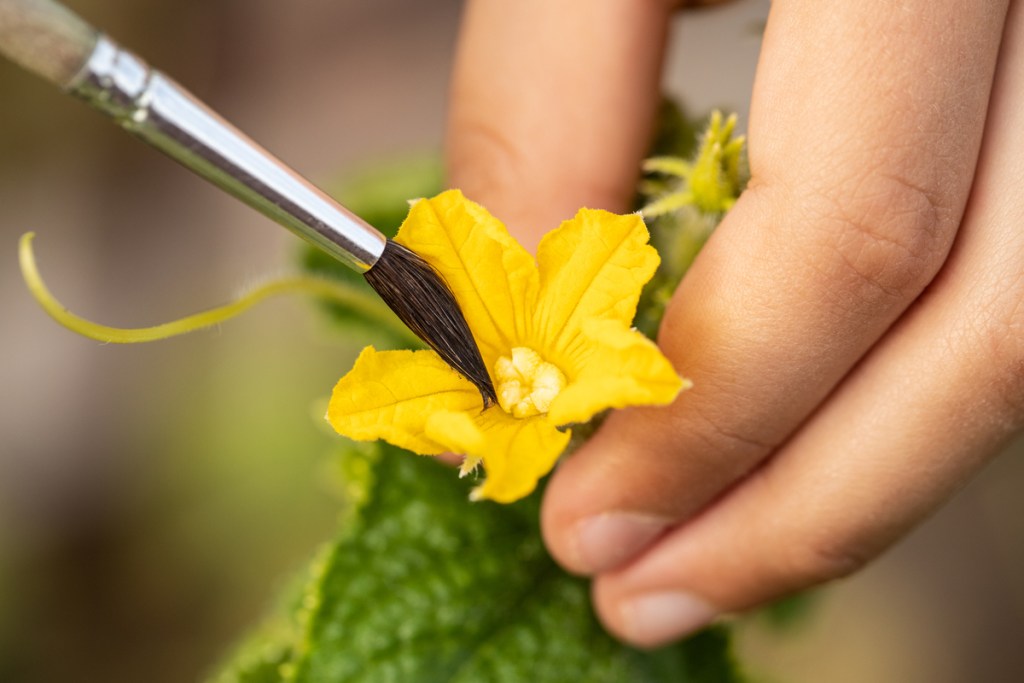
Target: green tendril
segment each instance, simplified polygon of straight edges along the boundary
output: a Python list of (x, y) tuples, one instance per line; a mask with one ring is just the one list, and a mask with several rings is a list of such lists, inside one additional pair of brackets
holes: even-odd
[(122, 344), (150, 342), (169, 338), (220, 324), (240, 314), (270, 296), (293, 293), (305, 294), (334, 301), (364, 316), (417, 345), (419, 341), (382, 302), (341, 282), (312, 276), (290, 276), (267, 282), (243, 294), (230, 303), (173, 321), (149, 327), (137, 328), (119, 328), (101, 325), (71, 313), (51, 293), (40, 276), (32, 247), (34, 233), (29, 232), (22, 236), (19, 243), (19, 262), (23, 278), (34, 299), (56, 322), (79, 335), (102, 342)]

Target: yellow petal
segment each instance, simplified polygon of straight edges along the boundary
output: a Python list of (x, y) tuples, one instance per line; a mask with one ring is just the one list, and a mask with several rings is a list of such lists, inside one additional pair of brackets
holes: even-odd
[(485, 438), (482, 431), (468, 414), (463, 412), (441, 411), (430, 416), (427, 420), (425, 426), (425, 433), (426, 437), (440, 444), (444, 444), (445, 448), (455, 453), (464, 454), (464, 459), (460, 469), (460, 477), (467, 475), (475, 469), (482, 459), (478, 454), (485, 448)]
[(472, 416), (464, 412), (442, 411), (433, 415), (426, 423), (426, 435), (447, 450), (467, 455), (459, 474), (463, 477), (482, 461), (486, 472), (486, 480), (471, 493), (474, 500), (487, 498), (504, 503), (515, 501), (532, 492), (540, 478), (549, 472), (568, 443), (571, 433), (558, 431), (549, 421), (541, 417), (518, 420), (496, 407)]
[(395, 240), (419, 254), (443, 276), (459, 303), (479, 346), (489, 370), (500, 355), (529, 337), (532, 319), (528, 314), (536, 298), (538, 283), (537, 267), (531, 255), (512, 238), (502, 223), (492, 216), (481, 206), (468, 200), (458, 190), (450, 190), (430, 199), (422, 199), (414, 203)]
[(445, 410), (434, 413), (425, 422), (425, 435), (437, 443), (443, 443), (446, 448), (456, 453), (479, 453), (483, 448), (485, 443), (484, 434), (473, 420), (467, 413)]
[[(536, 333), (549, 355), (556, 349), (560, 357), (554, 362), (571, 365), (564, 356), (573, 352), (581, 342), (583, 321), (600, 320), (618, 321), (624, 329), (631, 324), (643, 285), (651, 278), (659, 263), (658, 252), (647, 244), (649, 235), (641, 217), (636, 214), (621, 216), (598, 210), (583, 209), (576, 216), (545, 236), (538, 247), (540, 288), (535, 319)], [(579, 368), (561, 367), (571, 378)]]
[(509, 503), (526, 496), (534, 490), (540, 478), (550, 471), (568, 443), (571, 435), (569, 431), (559, 431), (544, 416), (517, 420), (495, 406), (474, 418), (482, 430), (485, 438), (485, 447), (479, 454), (483, 461), (486, 474), (486, 480), (471, 493), (473, 500), (489, 499), (502, 503)]
[(548, 416), (554, 424), (562, 425), (586, 421), (604, 409), (638, 405), (664, 405), (672, 402), (681, 390), (690, 386), (689, 381), (681, 378), (655, 344), (635, 330), (623, 328), (619, 323), (605, 321), (585, 324), (584, 335), (593, 346), (587, 355), (586, 363), (579, 374), (552, 402)]
[(327, 419), (340, 434), (356, 440), (383, 439), (394, 445), (422, 454), (437, 454), (449, 449), (426, 435), (426, 423), (430, 415), (442, 411), (475, 413), (482, 410), (481, 396), (474, 386), (452, 369), (434, 351), (390, 351), (378, 352), (371, 346), (363, 350), (352, 369), (335, 386), (328, 408)]

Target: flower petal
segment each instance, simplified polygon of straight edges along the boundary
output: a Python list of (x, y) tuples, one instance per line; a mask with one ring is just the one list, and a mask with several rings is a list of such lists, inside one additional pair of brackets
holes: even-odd
[[(581, 209), (576, 216), (545, 236), (538, 247), (540, 289), (535, 317), (535, 331), (546, 350), (557, 349), (563, 355), (569, 353), (579, 344), (584, 320), (616, 320), (625, 328), (631, 324), (643, 285), (651, 278), (659, 263), (659, 258), (655, 249), (648, 245), (649, 234), (640, 216), (636, 214), (621, 216), (599, 210)], [(572, 377), (575, 368), (563, 366), (564, 371)]]
[(460, 477), (465, 476), (474, 470), (481, 461), (479, 454), (484, 449), (485, 441), (484, 434), (470, 416), (466, 412), (441, 411), (430, 415), (425, 424), (425, 433), (426, 437), (438, 443), (443, 443), (447, 449), (455, 453), (463, 454), (464, 458), (460, 468)]
[(473, 500), (489, 499), (502, 503), (509, 503), (524, 497), (534, 490), (540, 478), (550, 471), (568, 443), (572, 433), (556, 429), (551, 422), (543, 417), (520, 419), (514, 418), (498, 408), (492, 408), (474, 418), (482, 430), (486, 440), (485, 447), (479, 454), (483, 461), (486, 474), (486, 480), (470, 494)]
[(533, 491), (539, 479), (549, 472), (566, 446), (571, 434), (557, 429), (543, 417), (516, 419), (496, 407), (472, 416), (464, 412), (442, 411), (431, 416), (426, 422), (426, 435), (446, 449), (467, 455), (459, 476), (464, 476), (482, 461), (486, 472), (486, 480), (471, 493), (473, 500), (490, 499), (504, 503), (518, 500)]
[(531, 255), (510, 236), (504, 225), (478, 204), (467, 200), (458, 190), (450, 190), (430, 199), (422, 199), (415, 202), (395, 239), (420, 255), (443, 276), (459, 303), (479, 346), (487, 367), (491, 369), (497, 358), (529, 336), (532, 320), (527, 312), (533, 307), (538, 287), (537, 265)]
[(479, 453), (484, 447), (485, 441), (484, 434), (474, 420), (465, 412), (460, 412), (443, 410), (432, 414), (425, 422), (425, 435), (437, 443), (444, 444), (445, 448), (457, 453)]
[(548, 416), (554, 424), (562, 425), (586, 421), (604, 409), (638, 405), (664, 405), (672, 402), (680, 391), (690, 386), (690, 382), (681, 378), (655, 344), (636, 330), (622, 328), (620, 323), (605, 321), (585, 324), (584, 335), (594, 346), (581, 373), (552, 401)]
[(356, 440), (383, 439), (394, 445), (423, 454), (437, 454), (449, 449), (425, 434), (428, 416), (440, 411), (469, 412), (474, 413), (482, 410), (481, 396), (474, 386), (452, 369), (434, 351), (390, 351), (378, 352), (372, 347), (366, 347), (349, 372), (334, 387), (326, 418), (340, 434)]

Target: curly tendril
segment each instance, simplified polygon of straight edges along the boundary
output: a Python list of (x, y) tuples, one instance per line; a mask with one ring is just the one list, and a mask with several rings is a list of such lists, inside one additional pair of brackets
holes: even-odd
[(305, 294), (336, 302), (362, 315), (419, 346), (420, 342), (391, 312), (385, 305), (369, 294), (361, 292), (342, 282), (311, 276), (290, 276), (267, 282), (243, 294), (230, 303), (176, 320), (154, 326), (137, 328), (117, 328), (96, 323), (72, 313), (57, 300), (45, 285), (38, 270), (32, 246), (34, 233), (30, 232), (22, 236), (19, 243), (19, 262), (24, 281), (35, 300), (56, 322), (79, 335), (106, 343), (129, 344), (161, 340), (217, 325), (237, 316), (268, 297), (281, 294)]

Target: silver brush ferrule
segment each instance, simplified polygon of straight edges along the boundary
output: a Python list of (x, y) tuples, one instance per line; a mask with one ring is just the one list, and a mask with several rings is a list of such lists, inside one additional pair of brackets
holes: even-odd
[(123, 127), (275, 221), (361, 272), (367, 271), (380, 258), (386, 243), (386, 237), (346, 209), (221, 118), (175, 82), (102, 35), (84, 66), (67, 90), (111, 116)]

